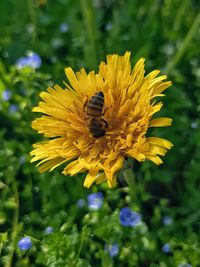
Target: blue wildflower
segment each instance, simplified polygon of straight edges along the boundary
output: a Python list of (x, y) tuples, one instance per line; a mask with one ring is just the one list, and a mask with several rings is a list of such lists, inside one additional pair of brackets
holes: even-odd
[(24, 164), (26, 160), (25, 156), (20, 156), (19, 161), (20, 165), (23, 165)]
[(110, 31), (113, 27), (112, 23), (108, 23), (108, 25), (107, 23), (105, 27), (106, 31)]
[(171, 216), (166, 215), (166, 216), (163, 217), (162, 221), (164, 225), (169, 225), (173, 223), (173, 220)]
[(9, 107), (9, 109), (10, 113), (14, 113), (18, 111), (18, 106), (15, 104), (11, 104)]
[(68, 24), (66, 23), (61, 23), (60, 26), (60, 31), (63, 33), (67, 32), (69, 28)]
[(192, 265), (187, 263), (182, 263), (177, 266), (179, 267), (192, 267)]
[(101, 192), (97, 192), (99, 193), (93, 193), (87, 196), (89, 197), (87, 197), (88, 203), (88, 207), (92, 210), (97, 210), (102, 206), (103, 202), (103, 196)]
[(45, 228), (45, 234), (47, 234), (47, 235), (52, 233), (54, 229), (53, 227), (49, 226)]
[(79, 208), (84, 207), (86, 203), (84, 199), (80, 198), (82, 199), (80, 199), (77, 201), (77, 205)]
[(191, 123), (191, 128), (193, 129), (197, 129), (199, 127), (198, 122), (195, 122), (195, 121)]
[(27, 57), (21, 57), (16, 61), (16, 65), (18, 69), (22, 69), (23, 68), (26, 66), (27, 66)]
[(105, 247), (105, 251), (107, 251), (111, 257), (114, 257), (118, 255), (119, 253), (119, 247), (117, 243), (113, 243), (115, 244), (106, 245)]
[(63, 40), (62, 38), (53, 38), (51, 42), (51, 44), (54, 49), (58, 49), (63, 46), (64, 41)]
[(128, 207), (123, 207), (125, 208), (122, 208), (119, 215), (120, 223), (124, 226), (128, 227), (129, 226), (133, 227), (140, 223), (141, 219), (141, 214), (138, 213), (133, 211)]
[(31, 248), (32, 244), (30, 237), (26, 236), (28, 237), (25, 237), (21, 239), (20, 240), (18, 243), (18, 247), (22, 250), (27, 250)]
[(37, 53), (31, 52), (30, 51), (27, 57), (27, 66), (32, 67), (30, 68), (36, 69), (40, 67), (41, 65), (41, 59), (40, 57)]
[(40, 56), (37, 53), (31, 52), (30, 51), (27, 57), (21, 57), (16, 61), (16, 65), (18, 69), (21, 69), (28, 66), (34, 69), (36, 69), (40, 67), (41, 65), (41, 60)]
[(162, 250), (164, 253), (169, 254), (171, 251), (171, 246), (167, 243), (163, 245)]
[(12, 95), (10, 90), (9, 89), (5, 89), (2, 93), (2, 100), (5, 101), (9, 101), (11, 97), (11, 95)]

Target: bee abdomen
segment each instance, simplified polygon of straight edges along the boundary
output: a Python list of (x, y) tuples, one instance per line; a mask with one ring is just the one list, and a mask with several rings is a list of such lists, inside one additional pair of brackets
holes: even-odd
[(89, 102), (88, 105), (92, 104), (95, 105), (99, 106), (103, 106), (104, 102), (104, 96), (102, 92), (98, 92), (93, 96), (92, 97)]
[(102, 111), (103, 105), (101, 108), (101, 106), (94, 103), (89, 103), (87, 107), (89, 109), (97, 110)]
[(87, 105), (87, 109), (86, 113), (89, 115), (96, 116), (101, 116), (102, 110), (103, 110), (104, 102), (104, 97), (103, 92), (97, 92), (90, 100)]

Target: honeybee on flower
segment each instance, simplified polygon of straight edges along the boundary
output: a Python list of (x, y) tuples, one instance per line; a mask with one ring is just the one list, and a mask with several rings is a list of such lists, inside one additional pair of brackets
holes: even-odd
[(156, 102), (154, 98), (164, 96), (163, 91), (172, 85), (170, 81), (166, 81), (167, 75), (158, 76), (160, 70), (154, 70), (145, 76), (144, 63), (143, 57), (136, 64), (132, 71), (131, 69), (130, 58), (130, 52), (126, 52), (124, 56), (112, 55), (107, 55), (107, 62), (100, 62), (98, 74), (93, 71), (88, 73), (83, 69), (76, 73), (69, 67), (64, 70), (69, 81), (64, 89), (57, 85), (52, 88), (48, 88), (46, 92), (42, 92), (40, 96), (42, 100), (33, 110), (35, 112), (43, 113), (43, 116), (34, 120), (32, 124), (32, 127), (47, 138), (51, 138), (46, 141), (34, 145), (34, 149), (31, 152), (32, 158), (32, 162), (39, 161), (38, 165), (41, 172), (47, 171), (51, 171), (60, 165), (65, 163), (66, 165), (63, 171), (63, 175), (75, 175), (82, 172), (88, 172), (84, 182), (84, 187), (90, 187), (94, 182), (99, 183), (103, 181), (107, 181), (109, 187), (113, 187), (116, 183), (116, 177), (118, 172), (122, 169), (125, 158), (131, 157), (141, 162), (147, 159), (158, 165), (162, 163), (160, 156), (164, 156), (168, 149), (172, 148), (172, 143), (165, 139), (156, 137), (148, 137), (147, 132), (149, 127), (159, 127), (170, 126), (172, 119), (164, 117), (153, 119), (153, 115), (159, 111), (163, 105), (162, 102)]
[(104, 100), (104, 96), (103, 92), (98, 92), (93, 96), (92, 96), (88, 103), (87, 99), (84, 105), (86, 108), (86, 113), (87, 117), (86, 118), (88, 121), (88, 127), (93, 137), (97, 138), (101, 137), (105, 135), (106, 129), (108, 125), (107, 122), (101, 117), (105, 114), (105, 110), (103, 113)]

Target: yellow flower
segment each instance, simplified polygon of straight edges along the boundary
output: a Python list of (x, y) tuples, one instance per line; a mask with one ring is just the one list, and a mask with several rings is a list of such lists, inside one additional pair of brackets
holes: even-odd
[[(130, 57), (130, 52), (126, 52), (124, 56), (112, 55), (107, 55), (107, 63), (101, 62), (98, 73), (92, 72), (88, 73), (83, 69), (76, 73), (70, 68), (66, 68), (65, 72), (70, 84), (65, 84), (66, 88), (63, 89), (57, 85), (40, 94), (42, 101), (32, 111), (43, 113), (43, 116), (34, 120), (31, 126), (50, 140), (45, 141), (34, 145), (34, 150), (30, 152), (33, 157), (32, 162), (39, 161), (38, 165), (41, 172), (48, 170), (51, 171), (63, 163), (67, 164), (63, 171), (63, 175), (75, 175), (82, 172), (88, 171), (84, 184), (85, 187), (90, 187), (94, 182), (98, 183), (107, 180), (109, 188), (116, 184), (116, 174), (123, 166), (125, 158), (131, 157), (141, 162), (148, 158), (156, 164), (163, 163), (159, 156), (164, 156), (168, 149), (172, 148), (172, 143), (163, 138), (151, 137), (146, 136), (149, 127), (161, 127), (171, 125), (171, 118), (160, 118), (152, 119), (153, 115), (160, 110), (163, 104), (160, 102), (156, 103), (155, 98), (165, 96), (161, 93), (172, 84), (170, 81), (163, 81), (168, 77), (164, 76), (158, 76), (160, 70), (154, 70), (145, 77), (144, 64), (144, 59), (142, 58), (137, 62), (133, 70), (131, 70)], [(96, 117), (90, 112), (89, 107), (92, 96), (100, 96), (94, 104), (92, 108), (99, 114)], [(94, 132), (102, 129), (100, 136), (94, 137)]]

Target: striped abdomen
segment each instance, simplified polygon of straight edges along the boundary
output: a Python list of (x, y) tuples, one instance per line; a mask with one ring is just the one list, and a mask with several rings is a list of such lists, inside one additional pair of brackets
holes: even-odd
[(103, 92), (99, 91), (101, 92), (97, 92), (94, 96), (93, 95), (87, 104), (86, 107), (86, 114), (93, 117), (100, 117), (102, 114), (104, 103), (104, 96)]

